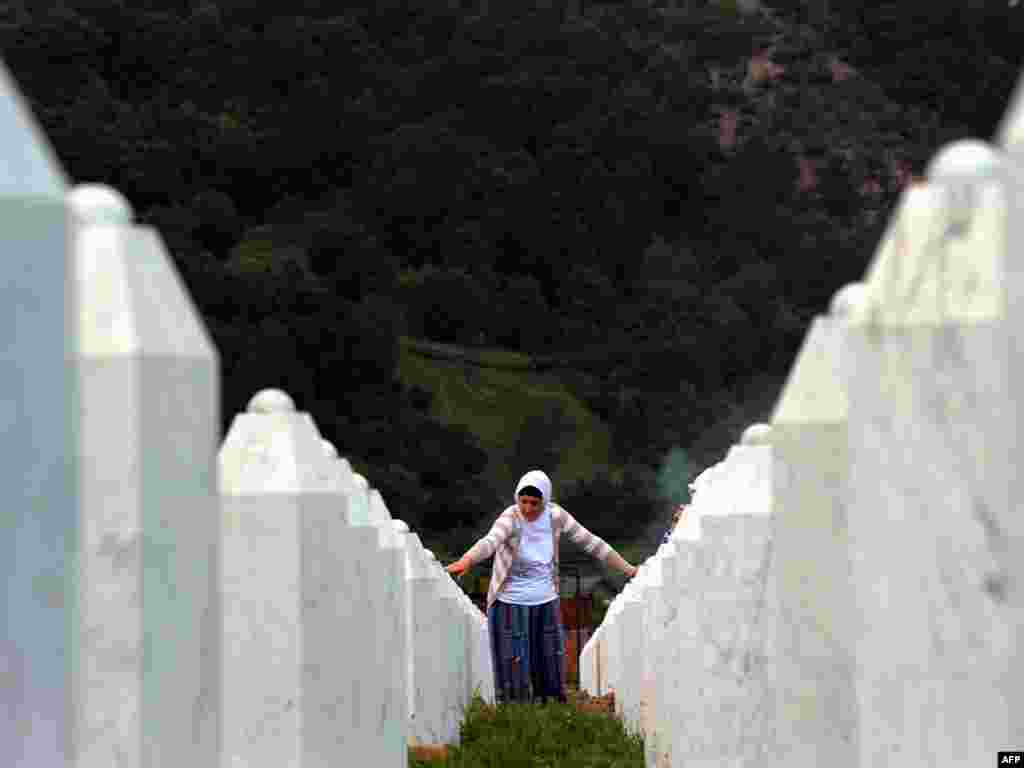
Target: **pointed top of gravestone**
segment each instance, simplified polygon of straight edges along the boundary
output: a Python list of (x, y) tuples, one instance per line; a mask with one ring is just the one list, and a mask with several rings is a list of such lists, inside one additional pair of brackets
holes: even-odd
[(323, 437), (319, 430), (319, 428), (311, 414), (307, 412), (303, 412), (299, 415), (311, 424), (317, 436), (317, 439), (322, 441)]
[(1009, 207), (1004, 184), (998, 179), (980, 179), (978, 184), (950, 182), (950, 175), (930, 184), (917, 184), (905, 190), (869, 270), (867, 280), (869, 303), (846, 319), (849, 325), (904, 327), (934, 326), (950, 322), (985, 322), (997, 318), (1002, 310), (998, 276), (1001, 272)]
[(741, 438), (741, 444), (746, 445), (765, 445), (770, 443), (771, 426), (767, 424), (753, 424), (744, 431)]
[(985, 142), (974, 139), (965, 139), (948, 144), (939, 151), (928, 165), (927, 173), (929, 182), (944, 188), (945, 203), (948, 207), (948, 229), (964, 230), (974, 215), (981, 186), (996, 180), (1001, 174), (1003, 157), (1001, 153)]
[(330, 462), (323, 454), (321, 439), (311, 419), (305, 413), (255, 412), (250, 411), (235, 416), (218, 454), (218, 476), (221, 495), (238, 496), (273, 493), (335, 492), (330, 474)]
[(407, 538), (406, 545), (406, 578), (435, 578), (436, 572), (429, 565), (422, 542), (417, 533), (410, 533)]
[(1002, 165), (1002, 157), (992, 146), (985, 142), (974, 139), (963, 139), (946, 145), (932, 158), (925, 172), (929, 182), (937, 181), (944, 182), (975, 182), (994, 178), (998, 173)]
[(32, 114), (5, 65), (0, 62), (0, 197), (32, 197), (64, 200), (69, 184), (53, 150)]
[(110, 186), (99, 184), (83, 184), (75, 186), (68, 196), (68, 201), (73, 213), (83, 226), (132, 226), (134, 219), (134, 213), (131, 205), (122, 194)]
[(831, 424), (843, 422), (847, 419), (848, 403), (844, 384), (839, 368), (840, 327), (833, 318), (818, 317), (813, 322), (794, 363), (771, 420), (773, 425), (786, 424)]
[(1024, 149), (1024, 76), (1018, 82), (1013, 95), (1010, 100), (1010, 104), (995, 134), (997, 144), (1007, 151)]
[(348, 463), (348, 460), (342, 456), (338, 456), (332, 461), (329, 459), (339, 486), (344, 494), (350, 494), (355, 487), (352, 477), (352, 465)]
[(367, 501), (367, 517), (370, 524), (377, 528), (379, 540), (383, 547), (394, 548), (401, 545), (398, 536), (392, 525), (393, 521), (382, 495), (377, 489), (371, 489), (365, 494)]
[(845, 285), (834, 294), (830, 304), (830, 315), (837, 317), (849, 317), (862, 309), (869, 300), (869, 296), (866, 285), (862, 282), (852, 282)]
[(392, 527), (395, 532), (399, 534), (406, 534), (410, 532), (410, 528), (406, 522), (397, 518), (392, 521)]
[(72, 228), (70, 277), (76, 297), (76, 322), (75, 355), (81, 359), (118, 359), (143, 357), (200, 361), (205, 365), (216, 364), (217, 350), (159, 233), (154, 228), (132, 225), (130, 205), (114, 190), (100, 185), (81, 185), (62, 199), (62, 207), (67, 210)]
[(278, 413), (287, 413), (296, 412), (295, 403), (289, 395), (280, 389), (265, 389), (253, 396), (247, 406), (247, 412), (263, 414)]
[(376, 524), (381, 524), (390, 523), (392, 519), (390, 511), (387, 507), (382, 495), (378, 489), (373, 488), (368, 491), (369, 503), (369, 510), (372, 522)]
[(724, 462), (728, 469), (728, 476), (713, 489), (717, 492), (712, 498), (712, 505), (701, 510), (702, 514), (713, 516), (739, 514), (760, 517), (771, 516), (773, 463), (771, 451), (767, 450), (771, 439), (759, 444), (743, 444), (731, 446)]

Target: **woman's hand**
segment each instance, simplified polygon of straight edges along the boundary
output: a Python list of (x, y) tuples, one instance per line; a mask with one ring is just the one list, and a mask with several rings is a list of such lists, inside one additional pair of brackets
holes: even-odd
[(636, 566), (631, 565), (627, 565), (627, 569), (625, 575), (629, 578), (633, 578), (638, 570)]
[(454, 576), (459, 577), (468, 570), (471, 564), (467, 557), (465, 555), (457, 561), (446, 566), (446, 571)]

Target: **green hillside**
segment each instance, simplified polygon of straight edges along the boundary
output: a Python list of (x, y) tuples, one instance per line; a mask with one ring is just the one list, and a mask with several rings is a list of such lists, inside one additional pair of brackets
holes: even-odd
[[(596, 470), (612, 463), (610, 428), (588, 408), (557, 372), (535, 372), (528, 355), (499, 349), (469, 350), (455, 346), (426, 343), (403, 336), (400, 341), (399, 376), (404, 386), (417, 386), (432, 393), (431, 414), (446, 425), (463, 427), (475, 434), (490, 457), (486, 475), (502, 498), (507, 485), (532, 465), (542, 466), (551, 476), (557, 488), (595, 477)], [(557, 463), (548, 465), (543, 459), (551, 458)]]

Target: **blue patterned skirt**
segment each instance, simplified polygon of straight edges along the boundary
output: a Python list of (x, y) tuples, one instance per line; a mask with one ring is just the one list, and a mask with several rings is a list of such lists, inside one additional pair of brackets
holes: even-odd
[(566, 703), (563, 681), (564, 641), (559, 598), (537, 606), (513, 605), (496, 600), (488, 610), (488, 616), (495, 681), (495, 693), (498, 702), (542, 702), (551, 699)]

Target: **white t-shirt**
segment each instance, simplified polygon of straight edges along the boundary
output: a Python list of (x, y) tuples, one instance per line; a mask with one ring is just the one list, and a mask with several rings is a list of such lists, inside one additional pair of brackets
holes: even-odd
[(522, 535), (516, 558), (512, 565), (498, 598), (503, 602), (518, 605), (532, 606), (544, 604), (558, 597), (553, 580), (553, 567), (554, 549), (552, 535), (552, 525), (550, 509), (546, 507), (539, 517), (533, 522), (523, 521)]

